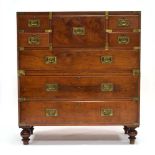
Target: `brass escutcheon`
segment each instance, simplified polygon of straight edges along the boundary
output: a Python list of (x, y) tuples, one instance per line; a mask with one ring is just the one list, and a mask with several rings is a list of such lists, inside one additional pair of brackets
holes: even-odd
[(111, 109), (106, 109), (102, 108), (101, 111), (101, 116), (113, 116), (113, 110)]
[(54, 117), (58, 116), (58, 112), (57, 109), (45, 109), (45, 113), (46, 117), (53, 117), (54, 115)]
[(121, 35), (123, 36), (118, 36), (118, 41), (117, 39), (119, 45), (120, 44), (124, 44), (122, 45), (126, 44), (125, 45), (129, 43), (130, 39), (128, 36), (127, 36)]
[(113, 91), (114, 87), (112, 83), (102, 83), (101, 86), (101, 91), (104, 92), (109, 92)]
[(85, 35), (85, 28), (83, 27), (73, 27), (73, 34), (76, 35)]
[(46, 91), (49, 91), (47, 92), (52, 91), (57, 91), (58, 89), (58, 84), (56, 83), (52, 83), (50, 84), (46, 84)]
[(118, 25), (117, 23), (118, 27), (128, 27), (129, 25), (129, 21), (127, 19), (121, 18), (122, 19), (118, 19)]
[(56, 64), (57, 62), (57, 57), (55, 56), (46, 56), (45, 59), (45, 64)]
[(38, 19), (29, 19), (28, 22), (28, 27), (40, 27), (40, 20)]
[(32, 36), (28, 37), (28, 44), (33, 45), (39, 45), (40, 43), (40, 37), (36, 35), (34, 36)]
[(112, 56), (101, 56), (101, 63), (104, 64), (108, 64), (112, 63)]

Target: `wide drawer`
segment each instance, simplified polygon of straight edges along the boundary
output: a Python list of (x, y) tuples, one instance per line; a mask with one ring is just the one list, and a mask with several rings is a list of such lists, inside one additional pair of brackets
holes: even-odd
[(55, 14), (53, 17), (53, 47), (104, 47), (105, 45), (105, 36), (106, 38), (105, 31), (105, 18), (104, 14), (102, 15), (59, 15)]
[(139, 76), (133, 76), (132, 74), (127, 76), (117, 75), (106, 75), (105, 73), (105, 76), (21, 76), (20, 79), (20, 96), (29, 98), (38, 99), (46, 98), (53, 99), (87, 99), (92, 100), (110, 98), (132, 98), (136, 96), (138, 96), (139, 82)]
[(32, 32), (36, 31), (34, 32), (42, 31), (46, 29), (48, 29), (52, 26), (51, 25), (49, 18), (49, 13), (41, 12), (43, 13), (30, 13), (26, 12), (28, 13), (18, 13), (17, 16), (17, 20), (18, 18), (17, 23), (18, 21), (17, 25), (19, 30), (30, 31), (28, 32)]
[(19, 105), (20, 107), (20, 111), (19, 116), (20, 114), (19, 123), (21, 125), (131, 125), (129, 124), (134, 125), (139, 123), (139, 104), (135, 101), (121, 100), (123, 101), (90, 101), (92, 102), (86, 101), (87, 102), (81, 101), (32, 101), (24, 102)]
[(39, 47), (49, 47), (49, 33), (19, 33), (18, 36), (18, 41), (19, 47), (36, 47), (34, 48)]
[(108, 36), (109, 43), (109, 47), (124, 48), (128, 48), (139, 47), (140, 45), (140, 33), (138, 32), (111, 32), (113, 33), (109, 33)]
[(138, 52), (134, 50), (112, 50), (106, 51), (102, 49), (54, 49), (53, 51), (45, 50), (26, 50), (22, 52), (19, 53), (19, 68), (26, 70), (48, 70), (56, 72), (68, 72), (72, 73), (91, 72), (108, 72), (125, 71), (129, 71), (133, 69), (134, 68), (139, 68), (139, 64), (140, 60), (139, 56), (139, 52)]

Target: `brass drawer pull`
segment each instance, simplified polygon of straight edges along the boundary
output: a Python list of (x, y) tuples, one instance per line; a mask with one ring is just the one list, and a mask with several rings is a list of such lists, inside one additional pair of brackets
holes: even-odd
[(73, 27), (73, 35), (85, 35), (85, 28), (83, 27)]
[(54, 117), (58, 116), (58, 112), (57, 109), (45, 109), (45, 113), (46, 117), (53, 117), (54, 115)]
[(28, 27), (40, 27), (40, 20), (38, 19), (32, 19), (28, 20)]
[(118, 44), (124, 44), (122, 45), (127, 44), (128, 44), (130, 40), (128, 36), (118, 36)]
[(101, 56), (101, 63), (104, 64), (108, 64), (112, 63), (112, 56)]
[(57, 91), (58, 89), (58, 84), (56, 83), (52, 83), (50, 84), (46, 84), (46, 91), (49, 91), (47, 92), (52, 91)]
[(57, 57), (55, 56), (46, 56), (45, 59), (45, 64), (56, 64), (57, 62)]
[(109, 92), (113, 91), (114, 87), (112, 83), (102, 83), (101, 86), (101, 91), (104, 92)]
[(118, 27), (128, 27), (129, 25), (129, 21), (126, 19), (121, 18), (123, 19), (118, 19), (118, 25), (117, 23)]
[(102, 108), (101, 111), (101, 116), (113, 116), (113, 110), (111, 109), (106, 109)]
[(32, 36), (28, 37), (28, 44), (33, 45), (39, 45), (40, 43), (40, 37), (38, 36)]

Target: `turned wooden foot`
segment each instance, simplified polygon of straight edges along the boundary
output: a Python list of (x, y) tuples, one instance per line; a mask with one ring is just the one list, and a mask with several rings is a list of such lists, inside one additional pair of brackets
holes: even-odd
[(124, 133), (127, 134), (128, 134), (128, 132), (129, 128), (127, 126), (123, 126), (125, 127), (122, 129), (124, 129)]
[(28, 145), (29, 143), (30, 138), (29, 138), (31, 134), (31, 129), (29, 128), (23, 128), (23, 130), (21, 132), (22, 140), (24, 145)]
[(30, 129), (32, 136), (33, 134), (34, 128), (33, 125)]
[(136, 137), (137, 133), (137, 130), (136, 132), (135, 127), (130, 127), (128, 128), (128, 132), (130, 143), (130, 144), (134, 144), (135, 142)]

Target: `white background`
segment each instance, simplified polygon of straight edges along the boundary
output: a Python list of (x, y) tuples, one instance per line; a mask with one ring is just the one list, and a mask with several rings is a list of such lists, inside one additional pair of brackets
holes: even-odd
[[(63, 154), (72, 155), (87, 154), (91, 155), (98, 154), (104, 154), (109, 155), (119, 153), (121, 155), (148, 153), (146, 154), (155, 154), (154, 141), (155, 137), (154, 132), (155, 134), (155, 92), (154, 94), (155, 86), (155, 40), (155, 12), (153, 0), (79, 0), (8, 0), (0, 0), (0, 154), (31, 154)], [(122, 134), (123, 132), (122, 127), (70, 127), (72, 128), (64, 127), (38, 127), (35, 131), (35, 136), (31, 137), (32, 141), (31, 145), (27, 146), (23, 146), (20, 140), (22, 138), (19, 136), (20, 130), (18, 127), (17, 118), (18, 111), (17, 106), (17, 81), (16, 68), (17, 64), (16, 35), (16, 12), (19, 11), (114, 11), (112, 10), (133, 11), (142, 11), (142, 16), (141, 57), (141, 125), (138, 131), (137, 141), (135, 145), (128, 145), (127, 137)]]

